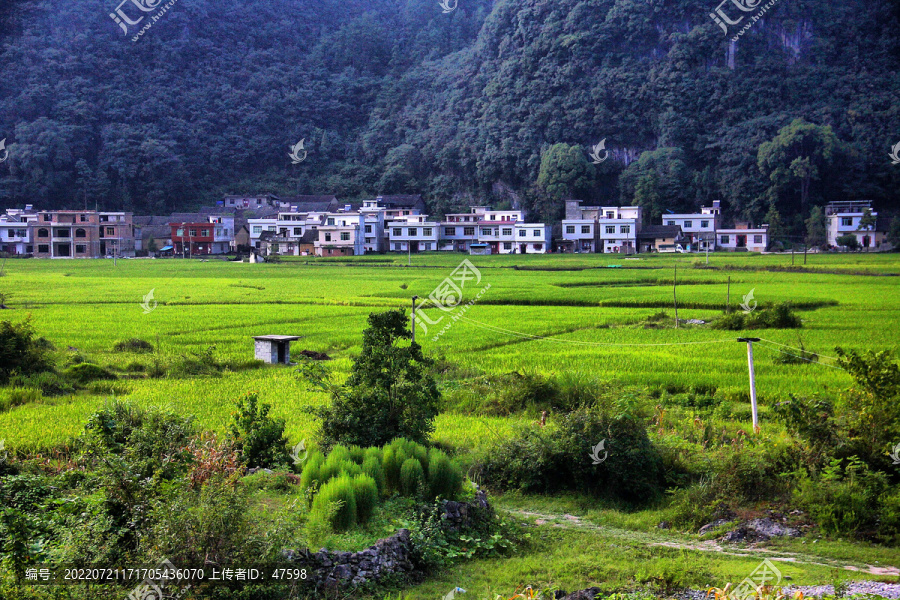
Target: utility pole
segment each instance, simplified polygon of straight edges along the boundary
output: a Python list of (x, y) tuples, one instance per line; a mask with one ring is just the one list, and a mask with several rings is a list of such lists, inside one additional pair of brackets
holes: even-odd
[(416, 301), (419, 297), (417, 295), (412, 297), (412, 303), (411, 326), (411, 333), (412, 343), (415, 343), (415, 331)]
[(760, 338), (738, 338), (737, 342), (747, 342), (748, 354), (749, 377), (750, 383), (750, 393), (752, 414), (753, 428), (755, 433), (759, 434), (757, 399), (755, 384), (755, 374), (754, 367), (752, 343), (760, 341)]
[(675, 328), (678, 329), (679, 327), (678, 321), (677, 306), (677, 262), (674, 269), (673, 288), (674, 307), (675, 313)]

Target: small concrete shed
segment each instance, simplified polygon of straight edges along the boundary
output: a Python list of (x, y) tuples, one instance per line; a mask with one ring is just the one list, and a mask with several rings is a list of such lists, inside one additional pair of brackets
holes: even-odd
[(266, 336), (255, 336), (255, 358), (269, 364), (290, 364), (290, 342), (298, 340), (299, 336), (264, 335)]

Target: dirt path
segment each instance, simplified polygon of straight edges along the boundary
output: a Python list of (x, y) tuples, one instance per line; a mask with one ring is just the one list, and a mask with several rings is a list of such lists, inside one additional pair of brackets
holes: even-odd
[(579, 529), (599, 532), (606, 536), (639, 543), (649, 547), (656, 546), (707, 552), (739, 557), (749, 557), (763, 555), (773, 561), (787, 562), (833, 568), (882, 576), (900, 576), (900, 569), (890, 566), (886, 567), (864, 564), (848, 564), (844, 561), (806, 554), (768, 549), (752, 545), (741, 548), (721, 545), (713, 541), (686, 540), (673, 542), (672, 535), (658, 534), (597, 525), (585, 522), (580, 517), (569, 514), (554, 514), (512, 509), (506, 509), (511, 513), (534, 521), (537, 526), (548, 526), (570, 529)]

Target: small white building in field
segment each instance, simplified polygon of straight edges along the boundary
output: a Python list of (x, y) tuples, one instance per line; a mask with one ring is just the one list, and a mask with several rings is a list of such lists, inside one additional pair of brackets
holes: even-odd
[(738, 226), (733, 229), (718, 229), (716, 232), (716, 246), (720, 249), (728, 251), (738, 251), (761, 252), (765, 251), (768, 245), (768, 226), (764, 225), (758, 228), (751, 228), (748, 226)]

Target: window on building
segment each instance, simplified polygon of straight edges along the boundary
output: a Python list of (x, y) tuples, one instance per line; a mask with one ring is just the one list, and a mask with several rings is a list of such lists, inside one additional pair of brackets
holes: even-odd
[(341, 232), (340, 237), (341, 240), (344, 241), (348, 241), (350, 240), (350, 236), (349, 232)]
[(607, 211), (606, 214), (606, 218), (610, 219), (615, 218), (614, 213), (613, 211)]
[(27, 235), (25, 229), (18, 229), (17, 232), (18, 237), (24, 237)]
[[(196, 237), (197, 235), (197, 229), (190, 229), (189, 231), (189, 235), (192, 237)], [(109, 234), (111, 230), (111, 228), (107, 228), (107, 233)]]
[(43, 228), (38, 230), (38, 237), (48, 237), (49, 235), (49, 230)]
[(504, 249), (507, 250), (511, 250), (512, 248), (512, 243), (510, 242), (504, 242)]
[(456, 234), (456, 228), (454, 227), (445, 227), (444, 230), (444, 235), (447, 236), (455, 236)]
[(334, 226), (335, 224), (335, 219), (333, 218), (327, 218), (327, 220), (326, 224), (330, 226)]
[(423, 228), (423, 236), (428, 237), (432, 236), (432, 228)]
[(539, 229), (535, 229), (534, 231), (533, 229), (533, 236), (536, 237), (540, 237), (541, 234)]
[(366, 225), (365, 228), (365, 233), (372, 233), (372, 225)]
[(41, 253), (49, 253), (49, 245), (44, 244), (40, 244), (39, 246), (38, 244), (38, 252)]
[(730, 236), (728, 235), (724, 235), (720, 236), (720, 243), (723, 244), (729, 244), (730, 242)]
[(569, 226), (566, 226), (566, 233), (569, 234), (574, 234), (575, 232), (575, 226), (571, 225), (567, 225)]
[(687, 228), (691, 228), (692, 226), (692, 221), (688, 220), (684, 222), (684, 227)]
[(426, 242), (424, 245), (424, 250), (426, 250), (427, 251), (432, 249), (431, 247), (431, 243)]
[(707, 220), (702, 220), (701, 223), (701, 228), (708, 228), (709, 226), (709, 221)]
[(754, 243), (757, 244), (762, 244), (763, 242), (763, 236), (761, 235), (754, 235)]
[(474, 236), (475, 234), (475, 228), (473, 227), (464, 227), (464, 235), (467, 236)]
[(615, 226), (608, 225), (606, 226), (605, 227), (605, 233), (608, 234), (614, 234), (615, 232)]
[(401, 236), (402, 234), (402, 229), (400, 228), (394, 228), (393, 231), (393, 235), (396, 236)]
[(81, 214), (80, 217), (80, 222), (87, 222), (87, 215), (83, 214)]
[(184, 230), (180, 228), (176, 230), (176, 237), (183, 237), (184, 235)]
[(628, 225), (623, 225), (621, 226), (620, 227), (620, 233), (623, 234), (630, 234), (630, 226)]
[(63, 238), (69, 238), (70, 236), (70, 230), (68, 229), (60, 229), (56, 230), (56, 237)]
[(483, 235), (488, 236), (492, 234), (492, 229), (488, 228), (482, 228), (481, 233)]
[(14, 230), (12, 229), (8, 229), (7, 232), (7, 237), (12, 238), (14, 237)]
[(299, 237), (302, 236), (303, 232), (302, 233), (302, 228), (296, 227), (294, 228), (293, 229), (293, 234), (295, 237)]
[(518, 232), (519, 237), (523, 237), (527, 236), (527, 230), (524, 229), (520, 229)]
[(400, 251), (402, 248), (402, 244), (398, 243), (395, 243), (394, 249), (396, 250), (394, 251)]
[(533, 246), (536, 251), (542, 251), (543, 245), (541, 244), (534, 244)]
[(417, 232), (417, 228), (408, 228), (408, 236), (413, 237), (418, 235)]
[(590, 226), (586, 225), (582, 225), (584, 226), (581, 226), (581, 233), (584, 234), (589, 234), (590, 232)]
[[(252, 229), (252, 233), (255, 234), (261, 234), (262, 232), (262, 226), (253, 226)], [(183, 236), (183, 230), (179, 229), (177, 235), (181, 236), (182, 234)]]
[(42, 215), (44, 223), (45, 222), (50, 222), (52, 219), (52, 215), (48, 214), (43, 214), (45, 215)]
[(82, 244), (76, 244), (75, 249), (76, 254), (82, 254), (86, 253), (86, 246)]
[(327, 242), (331, 242), (331, 233), (327, 233), (327, 231), (324, 235), (324, 241)]
[(667, 223), (667, 225), (671, 226), (675, 226), (676, 224), (677, 223), (673, 220), (668, 220)]
[(505, 236), (509, 236), (513, 235), (513, 229), (511, 228), (503, 228), (502, 231), (502, 235)]
[(208, 229), (201, 229), (201, 231), (200, 235), (203, 237), (208, 237), (210, 234), (210, 230)]
[(80, 228), (75, 230), (75, 237), (78, 238), (85, 238), (86, 236), (86, 230)]
[(841, 220), (841, 225), (847, 227), (849, 227), (853, 225), (853, 221), (852, 217), (842, 217)]

